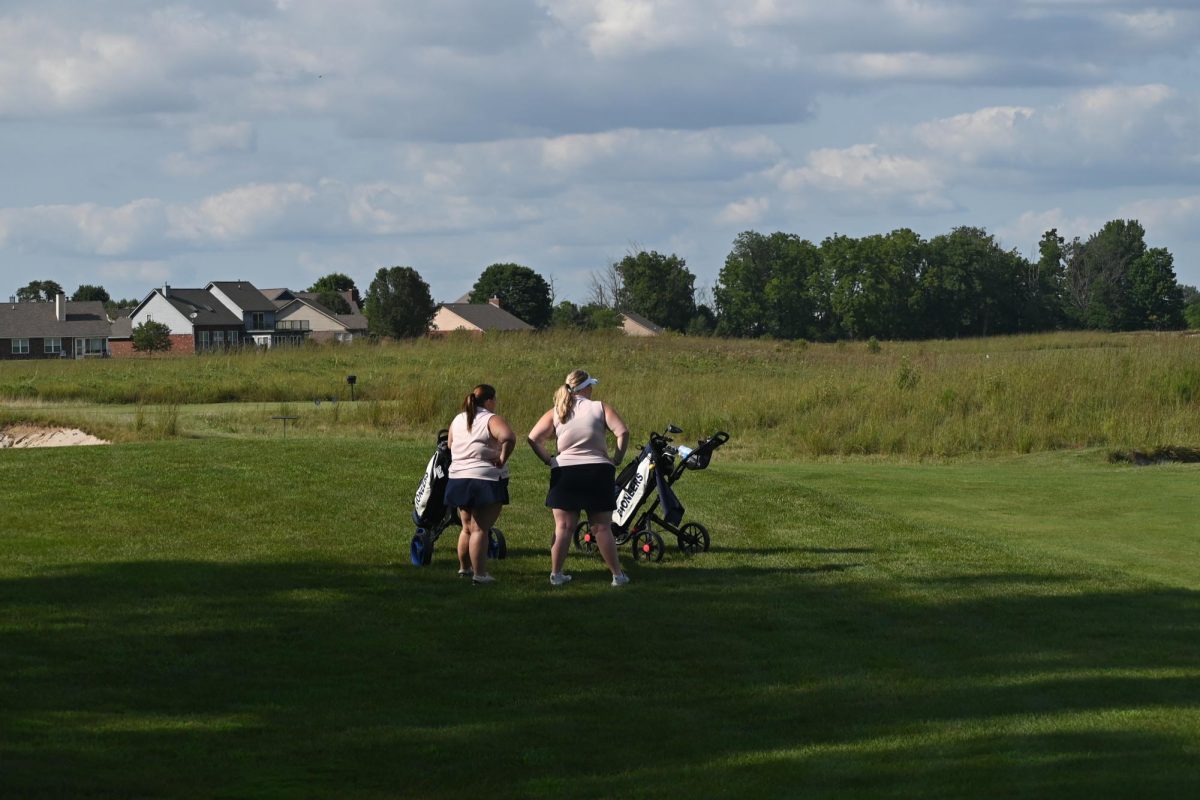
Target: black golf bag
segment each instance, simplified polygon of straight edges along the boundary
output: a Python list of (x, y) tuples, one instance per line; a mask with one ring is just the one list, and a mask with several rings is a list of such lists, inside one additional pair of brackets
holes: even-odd
[[(672, 488), (686, 470), (707, 469), (714, 451), (728, 441), (729, 435), (721, 430), (691, 448), (672, 445), (670, 436), (652, 432), (647, 443), (635, 459), (624, 467), (616, 479), (615, 492), (616, 506), (612, 521), (612, 533), (617, 544), (622, 545), (632, 540), (635, 559), (661, 561), (665, 548), (662, 537), (655, 528), (660, 528), (676, 536), (678, 548), (687, 555), (709, 550), (710, 538), (706, 526), (692, 521), (680, 526), (686, 510)], [(575, 546), (590, 551), (595, 550), (595, 540), (590, 531), (590, 524), (586, 520), (579, 523), (575, 532)], [(668, 425), (667, 434), (683, 433), (677, 426)]]
[[(444, 429), (438, 432), (436, 448), (428, 463), (414, 496), (412, 518), (416, 530), (410, 542), (410, 561), (415, 566), (425, 566), (430, 564), (436, 542), (444, 530), (452, 524), (461, 525), (456, 508), (445, 504), (444, 499), (449, 477), (451, 454), (448, 442), (448, 431)], [(507, 553), (506, 542), (500, 528), (494, 527), (489, 530), (489, 558), (505, 559)]]

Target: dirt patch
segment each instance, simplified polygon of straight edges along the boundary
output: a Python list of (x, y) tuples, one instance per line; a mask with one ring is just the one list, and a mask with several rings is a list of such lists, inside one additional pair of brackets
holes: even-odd
[(0, 448), (22, 448), (102, 445), (111, 443), (76, 429), (18, 424), (0, 428)]

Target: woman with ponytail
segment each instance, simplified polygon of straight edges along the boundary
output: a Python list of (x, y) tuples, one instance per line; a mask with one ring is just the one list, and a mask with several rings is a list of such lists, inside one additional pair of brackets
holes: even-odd
[[(591, 531), (595, 533), (601, 554), (612, 575), (612, 586), (622, 586), (629, 580), (622, 570), (611, 530), (612, 513), (615, 508), (615, 469), (625, 456), (629, 435), (627, 425), (610, 405), (592, 399), (592, 389), (599, 381), (582, 370), (573, 370), (555, 392), (554, 406), (543, 415), (528, 434), (528, 443), (544, 464), (550, 467), (550, 484), (546, 506), (552, 509), (555, 525), (550, 582), (556, 586), (570, 582), (571, 576), (562, 572), (571, 538), (582, 512), (587, 513)], [(542, 444), (552, 436), (557, 440), (557, 456), (551, 456)], [(606, 431), (611, 431), (616, 441), (616, 450), (610, 459)]]
[(494, 582), (486, 567), (490, 530), (497, 520), (503, 506), (509, 503), (507, 462), (515, 446), (515, 435), (506, 420), (496, 413), (496, 391), (491, 385), (479, 384), (465, 397), (460, 412), (450, 424), (448, 441), (452, 457), (445, 497), (446, 505), (457, 507), (463, 528), (458, 542), (459, 576), (471, 578), (474, 585)]

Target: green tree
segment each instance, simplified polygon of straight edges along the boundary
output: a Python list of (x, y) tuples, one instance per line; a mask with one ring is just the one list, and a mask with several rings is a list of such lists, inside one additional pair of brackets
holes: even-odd
[(710, 336), (716, 331), (717, 323), (717, 316), (709, 306), (702, 304), (698, 304), (696, 308), (696, 313), (689, 323), (685, 333), (690, 336)]
[(586, 327), (586, 321), (583, 317), (579, 307), (572, 302), (564, 300), (553, 307), (550, 327), (558, 329), (580, 329)]
[(166, 324), (149, 319), (145, 319), (133, 329), (131, 338), (133, 349), (137, 351), (150, 353), (167, 351), (171, 348), (170, 329)]
[(651, 250), (628, 254), (613, 266), (621, 278), (622, 284), (617, 301), (617, 309), (633, 311), (668, 329), (683, 331), (695, 313), (694, 276), (686, 267), (686, 262), (674, 254), (664, 255)]
[(486, 268), (474, 285), (469, 296), (471, 303), (486, 303), (494, 296), (499, 297), (503, 308), (532, 326), (541, 329), (549, 325), (552, 319), (551, 290), (549, 283), (533, 269), (515, 263), (495, 263)]
[(389, 268), (380, 268), (369, 287), (364, 310), (368, 320), (368, 331), (374, 335), (407, 338), (425, 335), (437, 310), (431, 296), (429, 286), (414, 268), (394, 266)]
[(1187, 285), (1180, 285), (1181, 293), (1184, 303), (1184, 314), (1188, 329), (1200, 329), (1200, 290), (1193, 286)]
[(356, 307), (360, 302), (359, 291), (352, 278), (342, 273), (334, 272), (321, 277), (314, 282), (306, 291), (318, 294), (318, 302), (336, 313), (347, 314), (354, 310), (344, 297), (344, 293), (350, 293)]
[(1176, 330), (1186, 327), (1187, 323), (1184, 313), (1184, 294), (1177, 281), (1173, 266), (1173, 256), (1166, 248), (1151, 248), (1129, 265), (1127, 279), (1129, 295), (1127, 304), (1130, 314), (1128, 320), (1131, 327), (1158, 330)]
[(747, 231), (738, 235), (721, 271), (713, 295), (717, 311), (717, 331), (724, 335), (739, 336), (770, 335), (779, 338), (827, 338), (830, 334), (831, 318), (828, 305), (828, 293), (824, 292), (820, 250), (813, 244), (795, 235), (778, 232), (768, 235)]
[(52, 301), (58, 295), (64, 293), (61, 285), (52, 280), (39, 281), (35, 280), (17, 290), (16, 296), (19, 302), (35, 302)]
[(1137, 312), (1130, 306), (1129, 267), (1146, 253), (1143, 228), (1137, 220), (1111, 220), (1081, 245), (1077, 240), (1068, 251), (1066, 274), (1066, 291), (1068, 311), (1073, 321), (1082, 327), (1107, 330), (1126, 330), (1138, 328)]
[(737, 236), (713, 287), (713, 294), (718, 320), (717, 332), (724, 336), (743, 337), (757, 337), (767, 333), (769, 316), (766, 297), (766, 286), (772, 275), (773, 256), (769, 238), (754, 231), (744, 231)]
[(107, 303), (111, 301), (109, 294), (101, 285), (80, 285), (71, 297), (71, 301), (99, 301), (103, 303)]
[(580, 308), (580, 314), (584, 321), (584, 327), (589, 330), (604, 331), (612, 331), (622, 328), (623, 322), (620, 312), (612, 308), (600, 304), (590, 303)]
[(1025, 292), (1023, 286), (1032, 269), (1027, 260), (1015, 251), (1005, 251), (984, 229), (964, 226), (928, 241), (924, 266), (918, 281), (914, 305), (918, 322), (913, 335), (946, 338), (966, 335), (983, 336), (1016, 332), (1020, 327)]

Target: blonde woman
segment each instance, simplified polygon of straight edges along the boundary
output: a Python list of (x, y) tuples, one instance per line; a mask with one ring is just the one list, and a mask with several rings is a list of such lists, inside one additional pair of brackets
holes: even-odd
[(445, 496), (446, 505), (457, 507), (462, 526), (458, 543), (459, 577), (471, 577), (473, 584), (488, 584), (496, 579), (487, 572), (489, 532), (498, 519), (503, 506), (509, 504), (507, 462), (515, 447), (515, 435), (506, 420), (495, 412), (497, 402), (495, 388), (486, 384), (479, 384), (465, 398), (460, 412), (450, 424), (448, 441), (452, 457)]
[[(586, 512), (601, 553), (611, 573), (613, 586), (623, 586), (629, 580), (621, 568), (611, 529), (612, 512), (615, 508), (615, 469), (625, 456), (629, 435), (627, 426), (615, 410), (607, 404), (592, 399), (593, 388), (599, 381), (582, 370), (573, 370), (555, 392), (554, 406), (540, 418), (528, 435), (528, 443), (544, 464), (551, 468), (546, 506), (552, 509), (555, 525), (550, 583), (558, 587), (572, 580), (563, 570), (569, 544), (582, 512)], [(557, 456), (551, 457), (543, 443), (553, 436), (557, 441)], [(611, 431), (616, 439), (616, 451), (609, 458), (606, 431)]]

